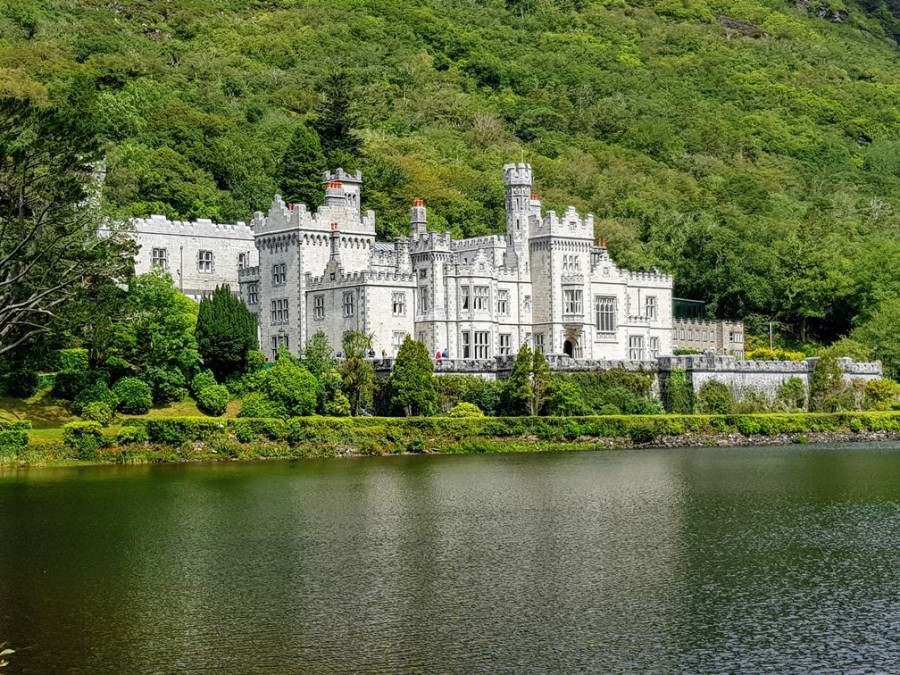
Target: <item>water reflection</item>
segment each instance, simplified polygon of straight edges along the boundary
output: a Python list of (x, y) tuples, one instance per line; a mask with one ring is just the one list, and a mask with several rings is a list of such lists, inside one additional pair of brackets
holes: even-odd
[(896, 660), (900, 453), (887, 447), (830, 450), (822, 447), (375, 459), (30, 471), (0, 476), (0, 634), (19, 648), (14, 665), (18, 672), (510, 672), (690, 672), (886, 669)]

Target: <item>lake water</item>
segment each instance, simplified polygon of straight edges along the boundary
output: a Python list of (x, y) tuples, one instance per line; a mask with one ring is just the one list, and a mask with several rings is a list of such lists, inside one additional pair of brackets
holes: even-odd
[(661, 672), (896, 672), (900, 658), (900, 444), (353, 459), (29, 470), (0, 474), (0, 639), (16, 649), (8, 673), (88, 673)]

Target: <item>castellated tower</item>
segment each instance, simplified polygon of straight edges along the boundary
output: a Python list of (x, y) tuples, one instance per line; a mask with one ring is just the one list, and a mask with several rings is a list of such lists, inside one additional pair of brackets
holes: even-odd
[(504, 164), (504, 182), (506, 190), (507, 234), (507, 249), (506, 264), (510, 267), (514, 266), (523, 271), (527, 271), (528, 263), (528, 243), (529, 217), (533, 211), (532, 206), (532, 167), (528, 164)]

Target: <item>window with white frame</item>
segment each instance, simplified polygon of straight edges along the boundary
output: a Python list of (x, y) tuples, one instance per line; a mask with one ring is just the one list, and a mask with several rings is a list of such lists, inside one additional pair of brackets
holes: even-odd
[(500, 316), (508, 316), (510, 303), (509, 299), (510, 295), (508, 290), (498, 290), (497, 295), (497, 314)]
[(428, 312), (430, 304), (429, 301), (430, 293), (430, 289), (427, 285), (420, 288), (418, 298), (418, 312), (421, 314)]
[(686, 329), (682, 328), (680, 330), (680, 339), (683, 340), (685, 339), (685, 330)]
[(544, 351), (544, 333), (534, 333), (534, 347), (535, 351), (539, 351), (543, 353)]
[(286, 283), (286, 265), (287, 264), (283, 263), (273, 265), (272, 270), (272, 281), (273, 285), (282, 285)]
[(506, 356), (511, 354), (511, 334), (499, 334), (499, 347), (498, 345), (499, 355)]
[(323, 320), (325, 317), (325, 299), (324, 295), (315, 295), (313, 298), (313, 314), (315, 320)]
[(743, 333), (739, 331), (732, 331), (730, 334), (730, 340), (732, 343), (736, 343), (740, 344), (743, 343)]
[(276, 299), (271, 301), (271, 323), (276, 325), (289, 323), (289, 312), (288, 299)]
[(247, 285), (247, 304), (254, 305), (259, 303), (259, 291), (258, 284), (254, 283)]
[(490, 355), (490, 332), (475, 331), (475, 336), (474, 351), (476, 359), (487, 359)]
[(213, 265), (214, 257), (212, 251), (204, 250), (198, 251), (198, 271), (201, 273), (205, 273), (209, 274), (213, 272)]
[(461, 331), (461, 345), (462, 359), (471, 358), (471, 333), (468, 331)]
[(279, 350), (282, 348), (289, 349), (289, 335), (277, 335), (271, 337), (271, 347), (272, 359), (273, 361), (277, 360)]
[(238, 270), (242, 270), (248, 267), (248, 253), (238, 253)]
[(473, 296), (473, 310), (485, 310), (489, 309), (489, 287), (485, 286), (475, 286)]
[(659, 355), (659, 337), (649, 337), (649, 355), (651, 359), (656, 359)]
[(418, 340), (421, 344), (425, 345), (426, 341), (426, 332), (421, 330), (418, 334)]
[(352, 291), (348, 292), (344, 292), (342, 304), (344, 317), (353, 317), (355, 308), (354, 305), (354, 295)]
[(151, 266), (164, 270), (168, 270), (168, 253), (166, 248), (153, 248), (152, 253)]
[(643, 336), (629, 336), (629, 347), (628, 358), (631, 360), (643, 360), (644, 356), (644, 347)]
[(470, 309), (470, 288), (468, 285), (460, 286), (460, 309), (465, 310)]
[(615, 333), (617, 328), (616, 315), (616, 298), (613, 296), (595, 296), (595, 312), (596, 330), (601, 333)]
[(579, 289), (564, 289), (564, 314), (570, 315), (583, 313), (583, 291)]
[(645, 300), (645, 314), (646, 318), (653, 320), (657, 320), (657, 315), (658, 309), (657, 304), (657, 300), (656, 296), (647, 296)]
[(427, 268), (421, 268), (419, 271), (419, 277), (424, 280), (427, 276)]
[(405, 331), (394, 331), (392, 335), (392, 353), (396, 356), (405, 339), (406, 335)]
[(406, 296), (405, 292), (392, 292), (392, 312), (393, 316), (403, 316), (406, 312)]

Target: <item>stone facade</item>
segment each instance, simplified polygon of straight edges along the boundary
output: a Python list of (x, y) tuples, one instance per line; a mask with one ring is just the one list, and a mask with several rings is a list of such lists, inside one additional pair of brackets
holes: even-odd
[(240, 222), (234, 225), (224, 225), (201, 219), (195, 222), (171, 221), (162, 216), (154, 215), (147, 219), (134, 220), (135, 233), (134, 238), (141, 247), (135, 261), (136, 274), (146, 273), (157, 265), (170, 273), (177, 287), (186, 295), (196, 300), (213, 291), (217, 285), (229, 284), (233, 290), (238, 291), (239, 270), (257, 265), (258, 258), (253, 231), (244, 223)]
[(743, 324), (739, 322), (715, 321), (696, 319), (675, 318), (673, 322), (673, 349), (688, 349), (703, 353), (711, 351), (716, 354), (742, 357), (744, 353), (744, 339)]

